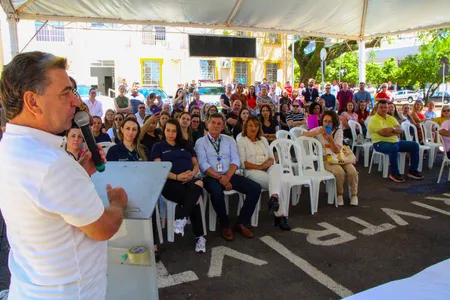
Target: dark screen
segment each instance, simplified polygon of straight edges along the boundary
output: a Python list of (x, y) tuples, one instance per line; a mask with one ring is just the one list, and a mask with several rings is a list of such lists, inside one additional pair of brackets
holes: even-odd
[(190, 56), (213, 57), (233, 57), (256, 58), (256, 38), (231, 37), (225, 36), (211, 36), (193, 35), (189, 35), (189, 44)]

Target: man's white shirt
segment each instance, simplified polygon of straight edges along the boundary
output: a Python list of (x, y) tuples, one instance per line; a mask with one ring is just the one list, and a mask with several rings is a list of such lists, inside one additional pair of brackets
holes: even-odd
[(9, 255), (9, 267), (11, 274), (9, 299), (104, 299), (106, 291), (106, 277), (107, 255), (106, 242), (99, 242), (90, 238), (76, 227), (89, 225), (99, 219), (104, 211), (104, 206), (96, 191), (88, 174), (62, 147), (63, 141), (61, 137), (36, 129), (7, 123), (6, 131), (0, 145), (0, 207), (7, 226), (8, 239), (11, 247)]
[(144, 118), (141, 117), (139, 113), (139, 112), (135, 114), (137, 120), (141, 128), (142, 128), (142, 127), (144, 123), (144, 121), (145, 115)]
[(103, 110), (101, 101), (95, 100), (93, 104), (90, 100), (88, 100), (84, 101), (87, 106), (88, 106), (90, 115), (93, 116), (103, 117)]

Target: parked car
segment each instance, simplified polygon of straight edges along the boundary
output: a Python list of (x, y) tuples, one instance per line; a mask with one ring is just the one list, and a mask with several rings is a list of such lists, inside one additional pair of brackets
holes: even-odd
[(172, 96), (167, 95), (167, 94), (163, 89), (155, 87), (144, 87), (146, 86), (139, 88), (139, 93), (143, 94), (145, 98), (151, 93), (155, 93), (158, 97), (158, 95), (162, 97), (163, 103), (171, 103), (171, 100)]
[(395, 92), (393, 95), (393, 101), (397, 103), (412, 103), (416, 100), (418, 100), (418, 96), (419, 96), (417, 92), (412, 90), (402, 90)]
[(220, 83), (223, 81), (215, 80), (199, 80), (199, 85), (196, 90), (200, 93), (200, 100), (206, 103), (217, 106), (219, 110), (221, 109), (220, 98), (220, 96), (226, 92), (225, 90), (225, 86)]
[(450, 93), (448, 92), (435, 92), (430, 98), (430, 100), (436, 103), (442, 103), (442, 97), (444, 93), (444, 97), (443, 104), (445, 105), (449, 104), (450, 100)]

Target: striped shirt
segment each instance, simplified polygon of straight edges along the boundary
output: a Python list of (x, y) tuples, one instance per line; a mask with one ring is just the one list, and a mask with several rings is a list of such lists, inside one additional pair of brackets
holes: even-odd
[(286, 122), (288, 122), (290, 120), (294, 122), (301, 121), (305, 119), (305, 116), (303, 112), (300, 112), (296, 113), (290, 110), (286, 118)]

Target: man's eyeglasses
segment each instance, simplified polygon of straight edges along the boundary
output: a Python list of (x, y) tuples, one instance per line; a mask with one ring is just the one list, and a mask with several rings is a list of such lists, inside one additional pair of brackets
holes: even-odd
[(325, 89), (332, 89), (330, 87), (326, 87)]
[(450, 112), (450, 110), (442, 110), (442, 112)]
[(74, 97), (80, 98), (80, 94), (78, 92), (74, 87), (72, 90), (72, 93), (76, 96)]
[(145, 107), (139, 107), (139, 109), (145, 109)]
[(298, 105), (293, 105), (294, 108), (298, 108), (300, 106)]
[(193, 120), (192, 123), (199, 123), (201, 122), (197, 120)]

